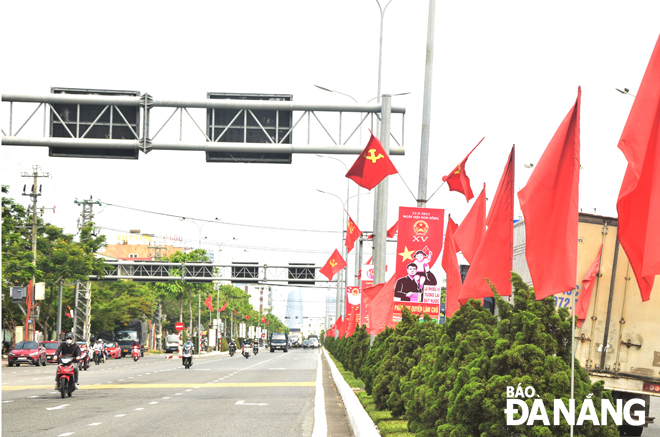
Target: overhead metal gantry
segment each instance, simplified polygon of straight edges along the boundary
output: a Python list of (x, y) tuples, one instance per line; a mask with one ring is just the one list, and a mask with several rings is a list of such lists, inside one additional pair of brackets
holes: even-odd
[(88, 277), (94, 281), (113, 281), (122, 279), (149, 282), (183, 281), (193, 283), (208, 283), (220, 281), (227, 281), (239, 283), (244, 283), (306, 285), (335, 282), (318, 273), (321, 266), (307, 265), (286, 265), (282, 266), (251, 263), (220, 264), (204, 263), (173, 263), (161, 262), (105, 261), (105, 272), (102, 278), (96, 275)]
[[(183, 100), (156, 99), (148, 94), (136, 95), (113, 95), (52, 93), (39, 95), (2, 94), (2, 101), (9, 104), (9, 123), (2, 126), (2, 145), (7, 146), (27, 146), (66, 149), (100, 149), (129, 152), (125, 156), (109, 154), (94, 157), (137, 159), (138, 151), (145, 153), (156, 150), (201, 151), (208, 152), (291, 154), (359, 154), (364, 148), (355, 135), (362, 126), (372, 127), (381, 117), (382, 104), (360, 104), (326, 105), (302, 103), (290, 101), (221, 99)], [(391, 114), (401, 114), (401, 129), (395, 134), (390, 134), (394, 144), (388, 152), (392, 155), (404, 155), (404, 107), (391, 107)], [(179, 121), (179, 139), (161, 139), (159, 135), (165, 126)], [(183, 119), (193, 121), (196, 141), (183, 140)], [(93, 120), (81, 118), (81, 108), (95, 108)], [(242, 141), (228, 141), (228, 132), (244, 132)], [(248, 133), (258, 132), (261, 142), (249, 142)], [(43, 128), (34, 120), (41, 107), (43, 112)], [(321, 113), (333, 113), (339, 116), (332, 120), (322, 119)], [(265, 123), (262, 114), (271, 110), (275, 115)], [(220, 111), (224, 114), (235, 114), (231, 120), (221, 121)], [(161, 126), (152, 131), (154, 119), (165, 120)], [(201, 108), (207, 110), (194, 116), (192, 111)], [(291, 121), (286, 124), (280, 121), (287, 117)], [(361, 114), (346, 118), (346, 113)], [(19, 104), (31, 106), (18, 110)], [(41, 136), (34, 135), (41, 129)], [(29, 124), (33, 129), (24, 129)], [(50, 128), (46, 129), (49, 120)]]

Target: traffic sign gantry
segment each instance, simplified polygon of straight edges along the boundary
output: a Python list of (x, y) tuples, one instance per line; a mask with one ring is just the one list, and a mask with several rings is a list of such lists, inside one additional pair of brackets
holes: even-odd
[(184, 324), (181, 322), (177, 322), (175, 325), (175, 329), (179, 332), (181, 332), (184, 328)]

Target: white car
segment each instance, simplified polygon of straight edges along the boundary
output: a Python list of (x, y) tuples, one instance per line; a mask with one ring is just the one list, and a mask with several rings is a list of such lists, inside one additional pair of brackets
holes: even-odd
[(314, 348), (320, 348), (320, 344), (317, 338), (312, 338), (311, 341)]

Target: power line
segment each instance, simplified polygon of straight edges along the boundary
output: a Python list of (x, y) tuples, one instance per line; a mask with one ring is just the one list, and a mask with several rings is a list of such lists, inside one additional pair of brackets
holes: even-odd
[(184, 218), (190, 220), (234, 226), (246, 227), (263, 229), (287, 231), (302, 232), (331, 233), (336, 234), (344, 231), (317, 230), (284, 228), (254, 225), (224, 222), (220, 222), (216, 220), (210, 220), (191, 217), (146, 210), (103, 202), (105, 205), (152, 214), (180, 218)]

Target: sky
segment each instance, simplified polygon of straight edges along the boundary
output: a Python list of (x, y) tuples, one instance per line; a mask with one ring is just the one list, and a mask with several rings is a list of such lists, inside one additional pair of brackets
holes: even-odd
[[(524, 164), (536, 163), (582, 87), (580, 205), (582, 211), (613, 217), (626, 162), (617, 144), (634, 98), (617, 92), (615, 87), (636, 93), (660, 30), (660, 1), (617, 2), (557, 1), (551, 3), (474, 1), (436, 3), (427, 194), (433, 194), (446, 176), (484, 136), (484, 140), (465, 165), (476, 198), (485, 182), (488, 199), (492, 199), (511, 147), (516, 144), (516, 190), (523, 188), (531, 172)], [(113, 2), (111, 7), (79, 1), (70, 2), (66, 8), (51, 2), (7, 2), (3, 7), (1, 93), (6, 94), (49, 94), (51, 87), (133, 90), (162, 99), (203, 100), (208, 92), (292, 94), (295, 103), (348, 104), (354, 102), (342, 94), (323, 91), (314, 84), (342, 92), (363, 104), (377, 95), (380, 12), (376, 0), (337, 0), (332, 2), (255, 0), (250, 2), (192, 2), (174, 8), (170, 2)], [(292, 263), (324, 264), (334, 249), (341, 249), (342, 206), (347, 190), (346, 168), (356, 160), (356, 155), (333, 155), (343, 163), (313, 155), (295, 154), (291, 165), (206, 163), (203, 152), (154, 151), (134, 161), (89, 159), (49, 158), (47, 148), (3, 146), (0, 153), (1, 183), (10, 186), (10, 196), (27, 205), (28, 197), (21, 196), (22, 186), (32, 180), (20, 176), (36, 165), (52, 176), (44, 180), (39, 206), (56, 207), (56, 213), (47, 212), (44, 219), (74, 234), (80, 209), (73, 201), (92, 198), (103, 204), (95, 209), (95, 221), (111, 244), (131, 229), (159, 236), (179, 236), (193, 248), (202, 237), (204, 249), (216, 251), (215, 262), (248, 261), (277, 265)], [(428, 2), (392, 0), (384, 11), (382, 93), (411, 93), (393, 97), (393, 105), (406, 107), (403, 137), (400, 118), (393, 117), (393, 130), (404, 143), (405, 155), (391, 157), (400, 175), (390, 176), (387, 227), (397, 222), (398, 206), (415, 206), (418, 187), (428, 12)], [(460, 193), (448, 191), (446, 185), (430, 198), (427, 207), (443, 209), (459, 224), (471, 206)], [(363, 232), (373, 230), (373, 195), (361, 189), (359, 197), (349, 199), (348, 211)], [(37, 105), (16, 103), (13, 124), (14, 133)], [(43, 117), (40, 110), (18, 136), (41, 136)], [(178, 140), (178, 123), (167, 124), (158, 138)], [(0, 127), (9, 133), (9, 103), (1, 102)], [(194, 123), (184, 122), (183, 141), (198, 136)], [(367, 126), (347, 144), (366, 146)], [(314, 144), (331, 145), (318, 127), (313, 132)], [(172, 111), (162, 108), (152, 124), (159, 127)], [(388, 264), (394, 265), (395, 245), (388, 244)], [(294, 143), (304, 144), (306, 133), (295, 131)], [(349, 197), (359, 193), (354, 182), (349, 183)], [(352, 252), (348, 261), (351, 278), (355, 263)], [(190, 112), (203, 124), (205, 114)], [(365, 259), (370, 256), (371, 246), (365, 246)]]

